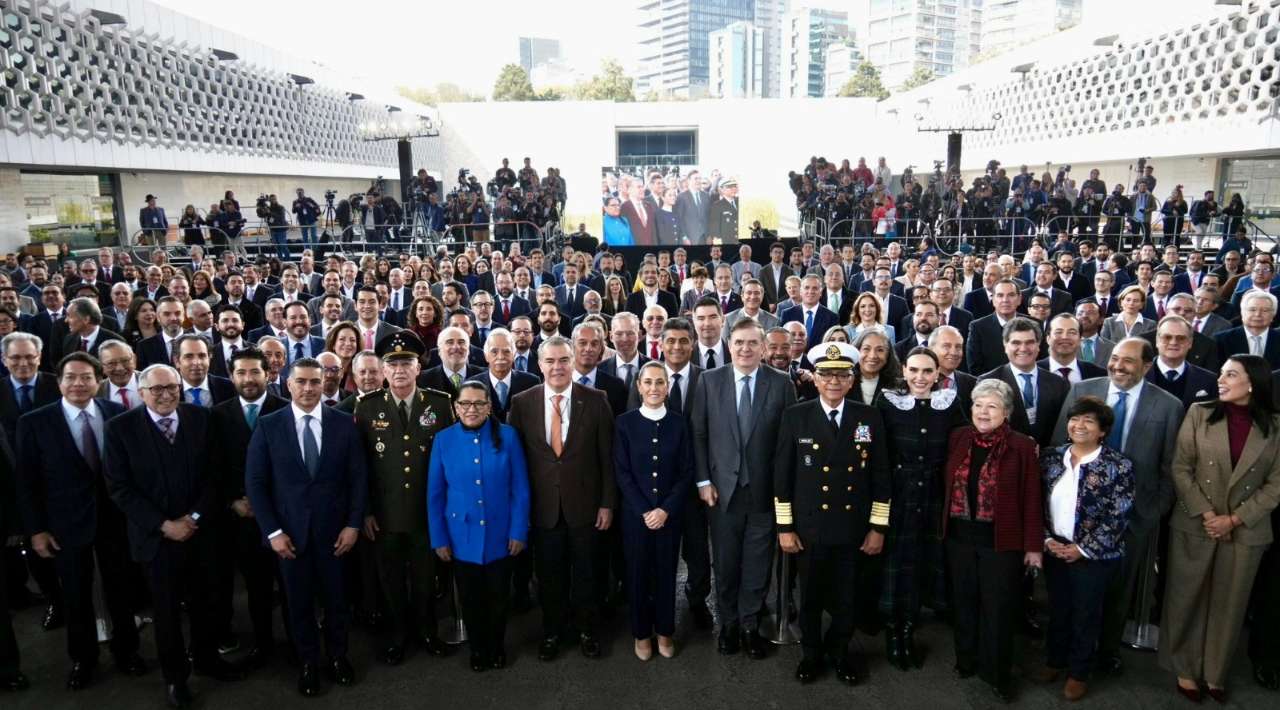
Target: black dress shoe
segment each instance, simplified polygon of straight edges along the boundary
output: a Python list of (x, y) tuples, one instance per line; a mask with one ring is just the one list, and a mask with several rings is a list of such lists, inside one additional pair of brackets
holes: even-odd
[(10, 691), (22, 691), (29, 688), (29, 680), (19, 671), (15, 671), (14, 673), (0, 678), (0, 688)]
[(722, 655), (736, 655), (740, 649), (741, 635), (739, 629), (732, 627), (722, 627), (717, 642), (717, 650)]
[(601, 645), (598, 639), (592, 633), (582, 633), (580, 637), (580, 649), (583, 656), (589, 658), (598, 658), (601, 654)]
[(187, 708), (191, 706), (193, 699), (192, 694), (188, 686), (185, 682), (166, 685), (166, 701), (169, 707), (177, 709)]
[(262, 645), (251, 648), (248, 652), (244, 660), (245, 667), (253, 669), (262, 668), (270, 664), (274, 657), (275, 653), (273, 647)]
[(420, 648), (431, 656), (438, 657), (443, 657), (448, 654), (449, 648), (437, 635), (428, 635), (420, 638), (419, 643)]
[(1012, 703), (1014, 696), (1012, 687), (1007, 683), (996, 683), (991, 686), (994, 697), (1000, 702), (1004, 704)]
[(767, 657), (769, 643), (756, 631), (748, 631), (743, 634), (743, 644), (746, 649), (748, 657), (754, 660), (761, 660)]
[(795, 673), (796, 679), (805, 684), (813, 682), (821, 672), (823, 665), (821, 659), (802, 658), (797, 667)]
[(850, 686), (858, 685), (862, 681), (862, 677), (857, 668), (857, 665), (852, 658), (847, 657), (838, 660), (835, 664), (835, 669), (836, 677), (840, 682)]
[(304, 662), (301, 667), (298, 683), (298, 692), (305, 697), (317, 697), (320, 692), (320, 678), (319, 669), (317, 664)]
[(135, 652), (126, 656), (115, 657), (115, 666), (118, 671), (126, 675), (137, 677), (147, 674), (148, 668), (145, 662), (140, 655)]
[(341, 686), (353, 686), (356, 680), (354, 670), (349, 660), (345, 657), (338, 657), (331, 660), (328, 667), (328, 671), (333, 682)]
[(231, 663), (218, 658), (214, 658), (193, 664), (193, 670), (196, 674), (212, 678), (219, 681), (228, 682), (243, 680), (245, 676), (245, 671), (240, 665)]
[(87, 688), (92, 683), (93, 670), (93, 666), (87, 663), (75, 662), (70, 669), (66, 685), (68, 690), (77, 691)]
[(64, 617), (61, 605), (57, 604), (50, 604), (46, 609), (41, 625), (43, 630), (48, 631), (60, 628), (64, 625)]
[(709, 609), (705, 603), (698, 603), (690, 602), (690, 614), (695, 627), (700, 630), (710, 630), (714, 625), (713, 617)]
[(538, 648), (538, 659), (544, 661), (550, 661), (555, 659), (558, 654), (559, 650), (560, 641), (558, 636), (548, 636), (543, 639)]
[(470, 669), (475, 672), (484, 672), (489, 666), (483, 654), (473, 651), (470, 656)]
[(502, 669), (506, 667), (507, 662), (507, 658), (505, 650), (500, 648), (497, 652), (494, 653), (490, 659), (490, 667), (494, 669)]
[(1254, 667), (1254, 678), (1257, 683), (1268, 690), (1280, 690), (1280, 670), (1259, 666)]
[(1124, 670), (1124, 666), (1122, 660), (1117, 655), (1107, 655), (1098, 657), (1095, 666), (1095, 671), (1103, 675), (1112, 676), (1117, 676), (1122, 674)]
[(403, 662), (405, 654), (404, 647), (400, 645), (391, 645), (383, 649), (379, 656), (380, 659), (385, 665), (396, 666)]

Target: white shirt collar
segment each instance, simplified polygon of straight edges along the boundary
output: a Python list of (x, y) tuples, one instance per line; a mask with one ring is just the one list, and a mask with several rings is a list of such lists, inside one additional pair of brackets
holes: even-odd
[(205, 378), (200, 384), (191, 387), (184, 379), (183, 386), (184, 391), (187, 390), (200, 389), (206, 392), (210, 392), (209, 381), (207, 374)]
[(1050, 356), (1049, 361), (1050, 366), (1048, 369), (1056, 373), (1059, 369), (1067, 368), (1076, 371), (1079, 369), (1078, 364), (1078, 358), (1073, 358), (1069, 363), (1065, 364), (1059, 363)]
[(1187, 364), (1185, 359), (1179, 366), (1173, 367), (1163, 360), (1163, 357), (1157, 357), (1157, 367), (1161, 375), (1165, 375), (1168, 371), (1173, 370), (1180, 376), (1185, 372)]
[(735, 383), (741, 383), (744, 378), (749, 377), (756, 378), (759, 372), (759, 366), (748, 373), (744, 373), (736, 368), (734, 370)]
[(267, 397), (267, 392), (265, 391), (257, 400), (253, 401), (246, 400), (242, 397), (238, 397), (242, 409), (250, 405), (257, 405), (260, 411)]
[(301, 409), (296, 403), (291, 401), (291, 409), (295, 420), (295, 424), (301, 422), (304, 416), (313, 416), (318, 421), (320, 420), (322, 412), (322, 405), (318, 403), (312, 412), (307, 412)]
[(667, 412), (665, 405), (659, 407), (655, 409), (650, 408), (646, 405), (642, 405), (639, 409), (639, 411), (644, 418), (653, 421), (659, 421), (665, 417)]
[(175, 423), (175, 428), (179, 419), (177, 410), (167, 415), (162, 416), (149, 407), (145, 407), (148, 414), (152, 421), (158, 424), (163, 419), (172, 419)]
[[(842, 399), (837, 407), (835, 407), (836, 417), (837, 421), (841, 421), (845, 404), (845, 400)], [(830, 419), (830, 413), (833, 408), (819, 398), (819, 402), (821, 403), (823, 413), (826, 418)]]
[(88, 412), (91, 418), (98, 418), (99, 414), (97, 405), (95, 401), (91, 399), (83, 410), (69, 403), (67, 399), (64, 397), (60, 399), (64, 416), (69, 420), (73, 420), (77, 419), (82, 411)]
[(557, 393), (548, 385), (543, 387), (544, 393), (544, 399), (551, 404), (553, 396), (562, 395), (567, 400), (571, 398), (572, 384), (570, 384), (563, 392)]
[(489, 377), (492, 384), (495, 385), (500, 382), (507, 384), (510, 388), (514, 370), (512, 369), (505, 378), (496, 378), (491, 370), (489, 372)]
[[(1075, 468), (1077, 471), (1081, 468), (1097, 459), (1100, 455), (1103, 447), (1099, 446), (1093, 451), (1083, 457)], [(1064, 468), (1069, 471), (1073, 468), (1071, 464), (1071, 447), (1067, 446), (1063, 456), (1063, 460)]]
[(669, 377), (673, 377), (678, 374), (680, 375), (683, 381), (687, 383), (691, 367), (691, 361), (687, 362), (681, 370), (677, 371), (671, 369), (670, 365), (666, 364), (664, 360), (664, 367), (666, 370)]
[(1139, 396), (1145, 380), (1140, 378), (1137, 383), (1130, 389), (1126, 391), (1119, 388), (1113, 381), (1109, 381), (1108, 392), (1107, 396), (1108, 398), (1122, 391), (1126, 392), (1131, 398), (1130, 403)]

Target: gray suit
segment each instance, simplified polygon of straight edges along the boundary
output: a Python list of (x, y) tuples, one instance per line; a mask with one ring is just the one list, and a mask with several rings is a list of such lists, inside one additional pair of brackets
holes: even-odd
[[(307, 303), (307, 309), (310, 315), (311, 322), (317, 324), (321, 321), (321, 317), (320, 310), (326, 294), (311, 298)], [(355, 310), (354, 300), (343, 296), (343, 310), (339, 320), (355, 321), (357, 317)]]
[(713, 484), (720, 495), (710, 517), (722, 633), (740, 628), (748, 633), (758, 631), (758, 614), (765, 596), (774, 546), (773, 473), (770, 465), (784, 410), (796, 402), (795, 388), (787, 375), (762, 364), (756, 369), (750, 421), (745, 439), (739, 432), (737, 369), (731, 366), (701, 372), (693, 400), (690, 421), (694, 437), (696, 482)]
[[(1183, 416), (1182, 401), (1149, 382), (1144, 381), (1136, 403), (1128, 402), (1128, 408), (1137, 407), (1130, 424), (1122, 453), (1132, 462), (1135, 482), (1134, 503), (1124, 540), (1126, 549), (1119, 573), (1114, 575), (1109, 583), (1098, 647), (1099, 656), (1115, 655), (1142, 569), (1154, 562), (1148, 555), (1149, 548), (1158, 536), (1162, 518), (1170, 511), (1175, 499), (1175, 490), (1171, 474), (1177, 439)], [(1072, 385), (1055, 428), (1052, 441), (1054, 446), (1066, 442), (1067, 413), (1079, 397), (1091, 395), (1106, 401), (1110, 380), (1101, 376)]]
[[(722, 331), (722, 339), (726, 341), (729, 339), (729, 335), (733, 327), (738, 321), (747, 316), (744, 314), (742, 309), (736, 309), (725, 316), (725, 324)], [(778, 325), (779, 321), (777, 316), (767, 311), (762, 307), (758, 312), (754, 318), (758, 322), (766, 332), (770, 329)]]
[(739, 260), (731, 265), (731, 270), (735, 289), (741, 282), (741, 277), (744, 272), (750, 272), (753, 278), (758, 278), (761, 269), (761, 265), (752, 261), (745, 261)]
[(1211, 313), (1202, 325), (1199, 332), (1204, 335), (1211, 338), (1217, 333), (1229, 329), (1233, 327), (1230, 321), (1215, 313)]

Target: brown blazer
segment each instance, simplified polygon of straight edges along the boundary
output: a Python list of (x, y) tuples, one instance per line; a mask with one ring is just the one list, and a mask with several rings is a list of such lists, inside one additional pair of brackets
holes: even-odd
[(1226, 418), (1210, 424), (1207, 420), (1213, 410), (1212, 403), (1199, 403), (1189, 408), (1179, 433), (1172, 471), (1177, 500), (1170, 521), (1170, 527), (1192, 536), (1208, 538), (1204, 533), (1202, 515), (1209, 510), (1219, 514), (1234, 513), (1244, 524), (1231, 532), (1232, 541), (1246, 546), (1262, 546), (1272, 542), (1271, 512), (1280, 502), (1280, 417), (1273, 418), (1270, 437), (1265, 437), (1255, 424), (1252, 428), (1244, 449), (1236, 465), (1232, 468)]
[(617, 491), (612, 462), (612, 450), (614, 416), (604, 392), (574, 383), (570, 392), (569, 427), (561, 457), (556, 457), (546, 438), (545, 385), (533, 387), (512, 397), (507, 423), (517, 430), (524, 445), (530, 481), (531, 499), (531, 525), (544, 529), (555, 528), (562, 513), (569, 527), (594, 526), (599, 508), (616, 508)]

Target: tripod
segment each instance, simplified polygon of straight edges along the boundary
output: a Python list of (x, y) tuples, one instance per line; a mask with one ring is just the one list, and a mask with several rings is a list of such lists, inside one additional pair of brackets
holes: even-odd
[(430, 204), (414, 195), (411, 201), (409, 237), (412, 246), (429, 246), (432, 234), (427, 208)]
[(332, 242), (336, 240), (331, 232), (335, 221), (335, 208), (332, 196), (326, 196), (326, 203), (322, 218), (323, 230), (320, 239), (320, 243)]

